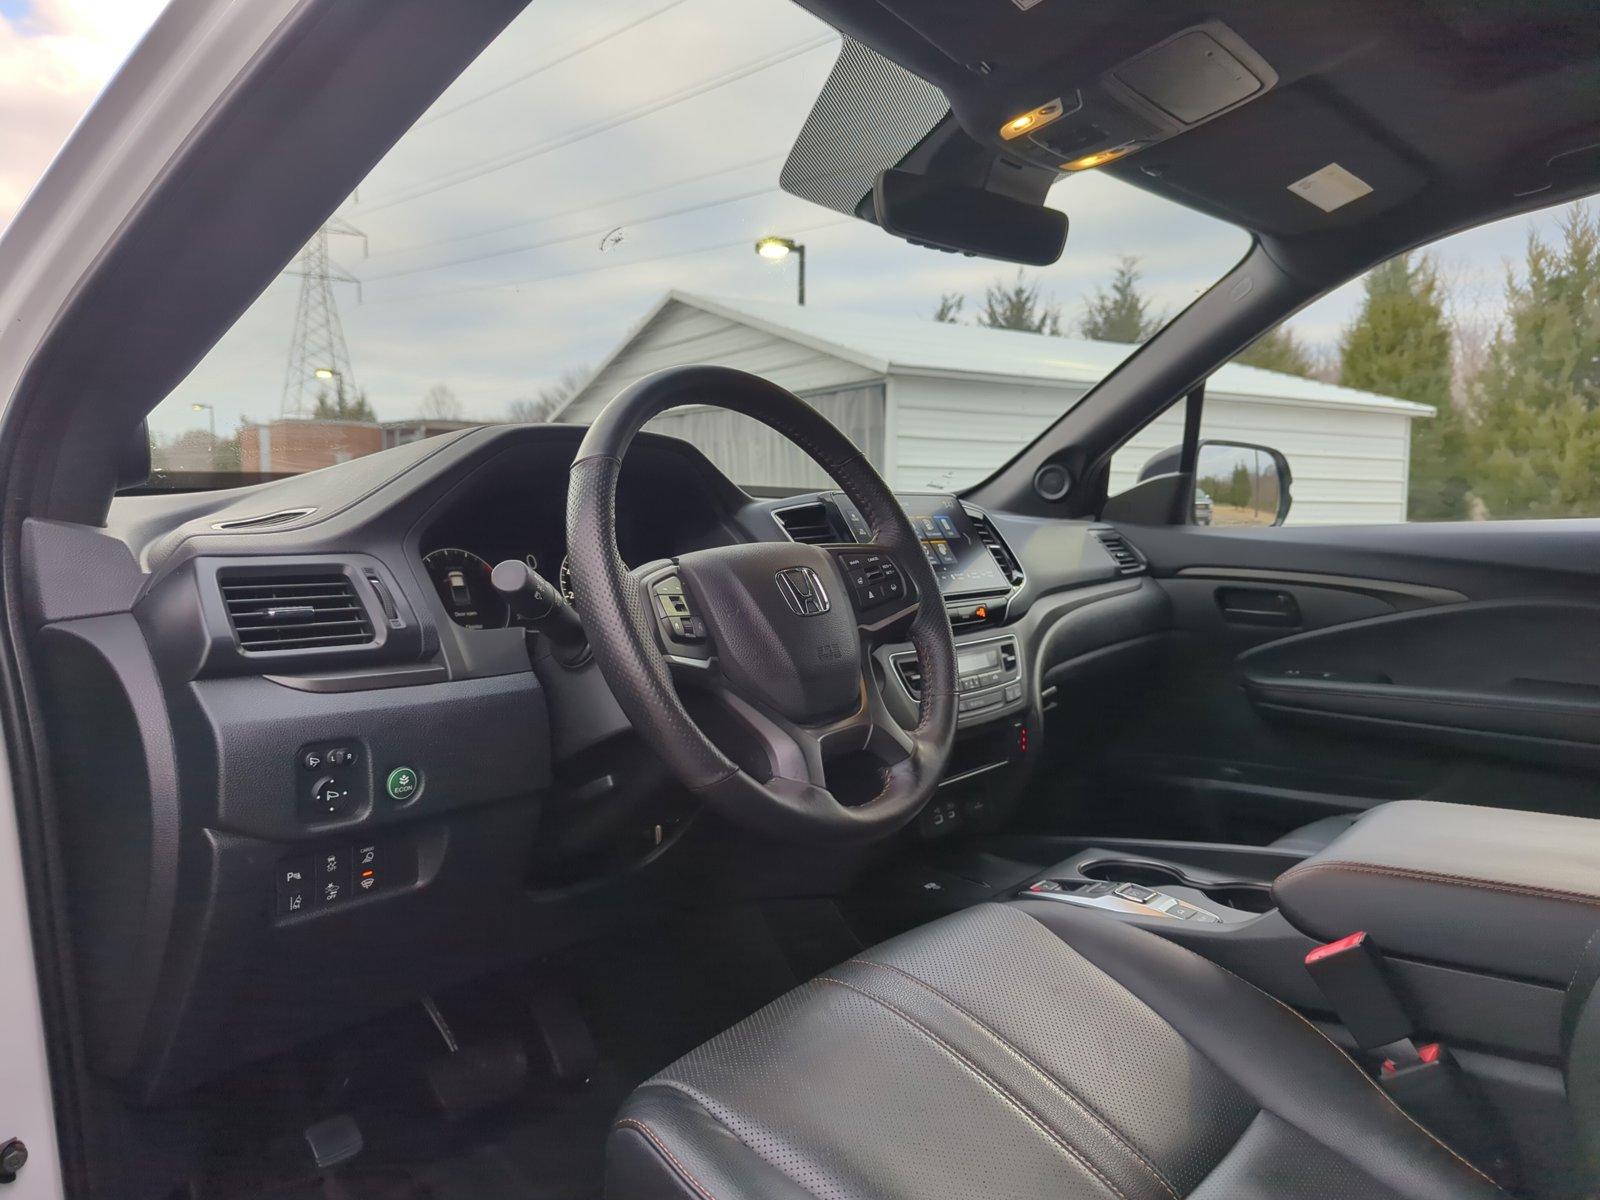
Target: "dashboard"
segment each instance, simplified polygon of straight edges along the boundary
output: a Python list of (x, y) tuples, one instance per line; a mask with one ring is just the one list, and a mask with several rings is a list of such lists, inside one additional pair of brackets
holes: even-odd
[[(44, 524), (29, 533), (41, 583), (27, 599), (53, 724), (73, 751), (58, 762), (70, 875), (96, 884), (73, 890), (75, 928), (90, 948), (81, 962), (94, 1069), (153, 1101), (462, 979), (556, 949), (608, 922), (636, 921), (675, 889), (706, 890), (714, 872), (741, 874), (740, 888), (781, 889), (793, 869), (808, 889), (849, 863), (788, 848), (780, 862), (748, 845), (736, 853), (642, 745), (595, 667), (559, 662), (496, 604), (484, 572), (502, 559), (522, 558), (554, 582), (564, 558), (567, 473), (584, 430), (565, 426), (499, 426), (448, 434), (282, 481), (222, 492), (119, 498), (104, 530)], [(906, 837), (933, 838), (1000, 823), (1038, 753), (1048, 695), (1073, 660), (1145, 638), (1168, 618), (1162, 591), (1105, 527), (984, 512), (947, 493), (901, 494), (945, 597), (965, 682), (949, 781)], [(630, 566), (740, 541), (850, 542), (869, 536), (861, 516), (838, 491), (760, 498), (739, 489), (688, 443), (642, 434), (630, 449), (618, 486), (619, 549)], [(885, 702), (902, 722), (915, 722), (920, 678), (908, 645), (875, 649)]]

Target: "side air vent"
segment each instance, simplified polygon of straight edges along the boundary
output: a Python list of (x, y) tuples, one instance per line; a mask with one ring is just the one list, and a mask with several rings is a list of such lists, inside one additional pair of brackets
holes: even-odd
[(219, 575), (219, 585), (228, 617), (241, 651), (254, 653), (367, 645), (375, 640), (374, 630), (348, 576), (337, 570), (311, 570), (273, 577), (231, 572)]
[(979, 536), (1003, 574), (1014, 588), (1024, 582), (1024, 574), (1019, 562), (995, 529), (987, 515), (976, 509), (968, 508), (967, 512), (974, 522)]
[(773, 516), (778, 525), (792, 541), (810, 544), (830, 543), (849, 540), (841, 537), (834, 527), (826, 506), (821, 503), (810, 503), (774, 510)]
[(907, 692), (913, 700), (921, 700), (922, 674), (920, 666), (914, 655), (894, 658), (894, 666), (899, 677)]
[(1119, 575), (1131, 575), (1144, 573), (1147, 569), (1143, 556), (1119, 533), (1112, 530), (1098, 529), (1093, 531), (1094, 535), (1113, 560)]

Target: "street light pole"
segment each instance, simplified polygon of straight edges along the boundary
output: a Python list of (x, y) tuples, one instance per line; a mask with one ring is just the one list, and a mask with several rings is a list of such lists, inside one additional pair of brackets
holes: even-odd
[(210, 454), (212, 469), (216, 470), (217, 460), (217, 444), (215, 410), (213, 405), (197, 402), (190, 405), (193, 412), (205, 411), (208, 416)]
[(768, 236), (759, 239), (755, 245), (756, 252), (762, 257), (774, 262), (780, 262), (792, 254), (797, 257), (797, 300), (799, 305), (805, 306), (806, 247), (790, 238)]

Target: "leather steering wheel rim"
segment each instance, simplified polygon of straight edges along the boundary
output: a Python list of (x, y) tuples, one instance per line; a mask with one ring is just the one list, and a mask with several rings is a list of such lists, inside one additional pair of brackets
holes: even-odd
[[(567, 513), (568, 550), (577, 606), (598, 667), (627, 718), (682, 783), (730, 819), (768, 834), (809, 839), (865, 841), (886, 835), (912, 819), (932, 795), (947, 764), (957, 722), (955, 646), (938, 584), (912, 526), (889, 487), (853, 443), (821, 415), (787, 390), (759, 377), (723, 366), (669, 368), (633, 383), (609, 402), (589, 428), (570, 470)], [(904, 752), (881, 763), (882, 786), (870, 801), (848, 806), (837, 801), (818, 778), (757, 778), (732, 761), (701, 731), (681, 701), (645, 581), (620, 559), (616, 526), (617, 483), (626, 451), (640, 428), (663, 411), (691, 404), (729, 409), (763, 423), (805, 450), (856, 504), (872, 531), (875, 544), (915, 589), (914, 613), (907, 604), (908, 628), (894, 636), (912, 643), (922, 672), (916, 727), (884, 729), (887, 712), (878, 697), (867, 622), (857, 626), (857, 651), (870, 736), (884, 735)], [(818, 571), (847, 603), (850, 595), (827, 550), (787, 543), (783, 554)], [(747, 546), (722, 548), (729, 555), (754, 549)], [(685, 583), (694, 592), (694, 576), (686, 571)], [(760, 544), (768, 558), (779, 550)], [(689, 554), (672, 562), (689, 566)]]

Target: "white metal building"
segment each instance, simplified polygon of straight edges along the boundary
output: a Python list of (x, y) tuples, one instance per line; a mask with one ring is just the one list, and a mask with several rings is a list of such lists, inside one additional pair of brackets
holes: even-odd
[[(717, 363), (760, 374), (804, 397), (849, 434), (895, 487), (958, 489), (979, 481), (1033, 438), (1132, 352), (1126, 345), (755, 301), (716, 299), (675, 291), (665, 296), (610, 354), (555, 419), (586, 422), (621, 388), (647, 374), (676, 364)], [(1432, 407), (1289, 375), (1228, 364), (1208, 381), (1203, 436), (1267, 444), (1285, 453), (1295, 474), (1292, 524), (1404, 522), (1411, 421), (1433, 415)], [(827, 479), (802, 453), (750, 419), (717, 409), (682, 409), (663, 415), (650, 428), (691, 440), (736, 481), (798, 487), (827, 487)], [(1171, 411), (1140, 433), (1113, 461), (1112, 492), (1128, 487), (1149, 455), (1181, 441), (1181, 411)]]

